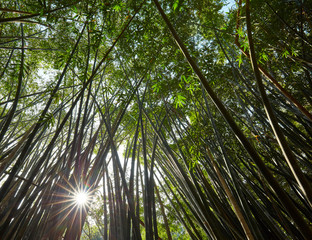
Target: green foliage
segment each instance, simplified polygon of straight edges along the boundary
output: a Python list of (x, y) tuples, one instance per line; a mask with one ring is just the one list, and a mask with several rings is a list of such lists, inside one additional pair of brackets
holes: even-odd
[(174, 101), (176, 109), (177, 108), (179, 108), (177, 107), (181, 108), (185, 105), (185, 101), (186, 97), (183, 96), (179, 93), (178, 92)]
[[(255, 239), (278, 239), (303, 238), (298, 221), (290, 215), (283, 199), (279, 199), (255, 163), (220, 112), (211, 100), (195, 71), (190, 67), (163, 19), (156, 9), (154, 1), (125, 1), (38, 1), (30, 0), (17, 2), (5, 0), (1, 2), (0, 37), (0, 173), (0, 213), (1, 217), (0, 239), (21, 239), (29, 236), (33, 239), (59, 238), (74, 239), (81, 235), (81, 239), (128, 239), (153, 238), (171, 239), (245, 239), (246, 235), (234, 206), (236, 202)], [(311, 208), (282, 154), (263, 107), (249, 59), (241, 51), (249, 52), (246, 28), (245, 3), (224, 10), (225, 1), (213, 0), (173, 0), (159, 2), (207, 82), (275, 179), (295, 205), (295, 209), (308, 225), (311, 221)], [(264, 2), (256, 0), (251, 2), (251, 22), (257, 61), (261, 67), (294, 96), (311, 113), (311, 18), (308, 13), (312, 7), (309, 2), (281, 1)], [(263, 75), (266, 91), (280, 125), (306, 179), (311, 179), (311, 121), (289, 100)], [(68, 198), (80, 183), (97, 196), (87, 210), (76, 211), (76, 205)], [(2, 22), (20, 16), (25, 17), (23, 21)], [(232, 199), (222, 184), (222, 178), (229, 189)], [(26, 47), (22, 55), (22, 38)], [(20, 91), (16, 90), (21, 79)]]

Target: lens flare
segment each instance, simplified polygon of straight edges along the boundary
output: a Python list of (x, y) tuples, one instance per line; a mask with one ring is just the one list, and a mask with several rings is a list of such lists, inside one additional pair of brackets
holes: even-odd
[(53, 230), (63, 225), (66, 226), (70, 225), (70, 228), (74, 227), (81, 230), (83, 226), (84, 220), (91, 205), (93, 201), (94, 195), (97, 190), (93, 185), (88, 184), (88, 181), (82, 178), (77, 179), (75, 175), (69, 178), (65, 176), (56, 183), (57, 187), (55, 191), (52, 194), (52, 200), (46, 205), (52, 206), (52, 213), (50, 217), (51, 221), (57, 221), (55, 227), (51, 228), (49, 232), (52, 234)]

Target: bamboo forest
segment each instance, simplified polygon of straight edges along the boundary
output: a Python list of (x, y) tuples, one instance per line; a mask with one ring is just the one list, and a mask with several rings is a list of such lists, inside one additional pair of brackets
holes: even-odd
[(216, 240), (310, 240), (312, 234), (312, 1), (297, 0), (46, 0), (0, 0), (0, 240), (77, 240), (166, 240)]

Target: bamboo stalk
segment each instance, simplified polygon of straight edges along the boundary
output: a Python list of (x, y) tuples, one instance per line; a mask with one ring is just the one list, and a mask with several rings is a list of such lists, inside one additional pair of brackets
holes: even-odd
[[(311, 121), (312, 121), (312, 114), (294, 97), (287, 90), (283, 88), (275, 78), (270, 74), (259, 64), (258, 63), (258, 68), (267, 79), (271, 81), (276, 88), (287, 98)], [(236, 22), (236, 29), (237, 33), (235, 35), (235, 39), (234, 43), (246, 57), (250, 60), (251, 60), (249, 53), (244, 50), (239, 42), (239, 38), (238, 31), (240, 24), (240, 12), (241, 8), (242, 0), (239, 0), (237, 13)]]
[(246, 235), (247, 239), (252, 240), (254, 240), (255, 239), (249, 227), (241, 210), (240, 207), (235, 198), (231, 192), (219, 169), (213, 156), (207, 146), (206, 150), (209, 157), (210, 158), (214, 168), (221, 183), (221, 184), (225, 191), (232, 205), (237, 216)]
[(308, 239), (312, 236), (312, 231), (307, 224), (291, 200), (286, 193), (275, 179), (262, 160), (256, 151), (245, 136), (241, 131), (223, 104), (219, 99), (212, 89), (209, 85), (207, 80), (202, 73), (195, 62), (190, 55), (188, 51), (172, 25), (160, 5), (158, 0), (153, 0), (159, 12), (170, 31), (181, 51), (196, 74), (205, 88), (210, 97), (221, 113), (228, 123), (238, 139), (258, 167), (261, 172), (270, 185), (274, 190), (280, 200), (296, 223), (302, 234)]
[(280, 147), (287, 162), (292, 172), (311, 206), (312, 206), (312, 189), (309, 183), (300, 168), (295, 157), (290, 148), (282, 131), (279, 126), (278, 121), (274, 113), (269, 100), (266, 94), (256, 59), (255, 51), (252, 37), (251, 28), (251, 23), (249, 5), (249, 0), (246, 0), (246, 20), (248, 37), (250, 57), (251, 57), (252, 66), (257, 84), (259, 89), (265, 110), (271, 126), (273, 130)]

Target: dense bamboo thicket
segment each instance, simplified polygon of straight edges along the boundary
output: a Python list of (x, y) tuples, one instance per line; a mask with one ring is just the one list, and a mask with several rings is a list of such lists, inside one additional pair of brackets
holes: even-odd
[[(312, 49), (312, 2), (296, 0), (253, 1), (191, 0), (133, 0), (129, 1), (79, 0), (2, 0), (0, 6), (0, 240), (19, 239), (145, 239), (149, 240), (168, 239), (250, 239), (311, 239), (312, 233)], [(76, 200), (80, 193), (84, 193), (85, 203)]]

